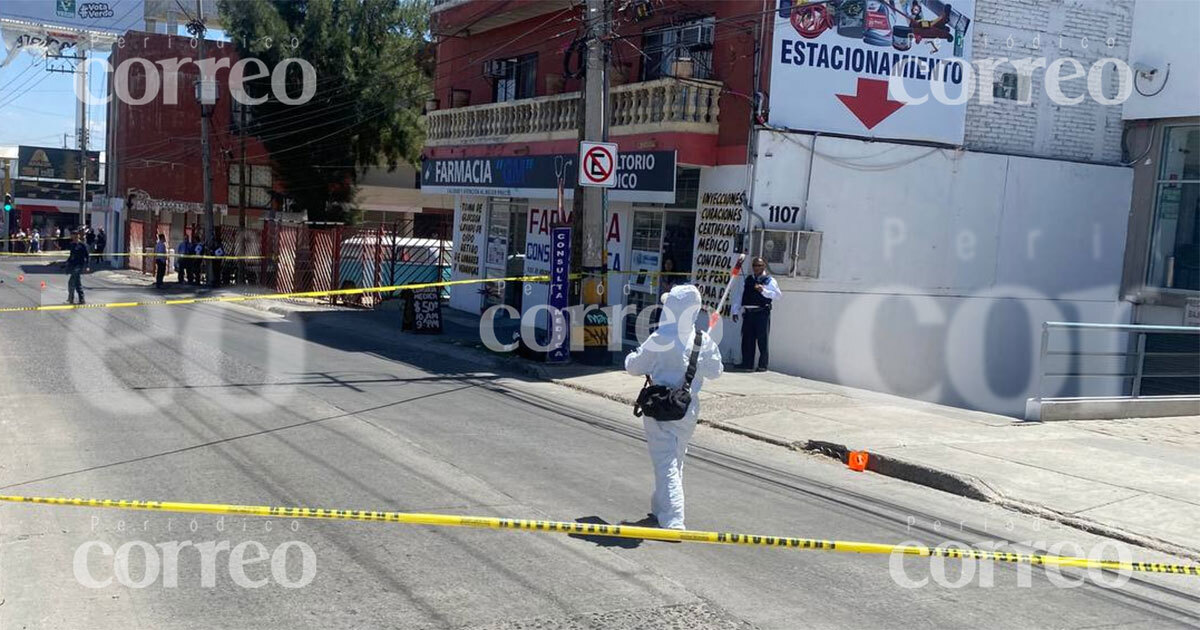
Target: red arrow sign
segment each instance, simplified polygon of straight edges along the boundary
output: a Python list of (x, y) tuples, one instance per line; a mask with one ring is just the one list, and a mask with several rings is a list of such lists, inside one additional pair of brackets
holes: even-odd
[(857, 82), (857, 95), (835, 95), (864, 125), (867, 129), (871, 129), (890, 116), (904, 106), (903, 102), (889, 100), (888, 95), (888, 81), (859, 78)]

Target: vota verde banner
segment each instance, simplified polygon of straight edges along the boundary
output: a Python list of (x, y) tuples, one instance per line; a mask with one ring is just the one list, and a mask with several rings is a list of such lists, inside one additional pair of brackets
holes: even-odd
[(928, 141), (957, 145), (963, 143), (966, 105), (972, 94), (971, 41), (975, 0), (958, 0), (952, 3), (935, 0), (839, 0), (818, 4), (798, 0), (777, 0), (772, 48), (770, 110), (769, 121), (773, 126), (874, 138)]
[[(130, 30), (144, 30), (145, 20), (145, 0), (0, 0), (0, 19), (18, 20), (42, 27), (64, 27), (97, 33), (120, 35)], [(195, 1), (185, 0), (184, 5), (194, 7)]]

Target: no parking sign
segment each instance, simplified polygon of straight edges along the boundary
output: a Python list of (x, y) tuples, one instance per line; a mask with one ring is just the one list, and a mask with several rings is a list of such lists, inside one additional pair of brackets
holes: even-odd
[(616, 169), (618, 154), (618, 147), (617, 143), (581, 142), (579, 163), (580, 167), (578, 182), (583, 186), (612, 188), (616, 186)]

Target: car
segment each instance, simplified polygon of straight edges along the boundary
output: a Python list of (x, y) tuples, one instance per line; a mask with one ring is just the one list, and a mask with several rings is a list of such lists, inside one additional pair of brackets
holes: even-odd
[[(353, 289), (383, 286), (393, 286), (443, 281), (449, 281), (451, 276), (452, 242), (443, 240), (385, 235), (353, 236), (342, 241), (338, 263), (339, 289)], [(361, 305), (363, 294), (342, 296), (345, 303)], [(385, 299), (399, 295), (396, 290), (380, 296)], [(442, 298), (448, 298), (449, 290), (444, 286), (441, 291)], [(376, 259), (380, 266), (376, 274)]]

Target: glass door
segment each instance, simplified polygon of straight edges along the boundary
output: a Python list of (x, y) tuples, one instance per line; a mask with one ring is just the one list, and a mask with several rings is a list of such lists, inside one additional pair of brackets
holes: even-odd
[(1147, 284), (1154, 287), (1195, 291), (1200, 290), (1200, 169), (1200, 126), (1167, 126), (1164, 131), (1162, 155), (1156, 189), (1155, 209)]

